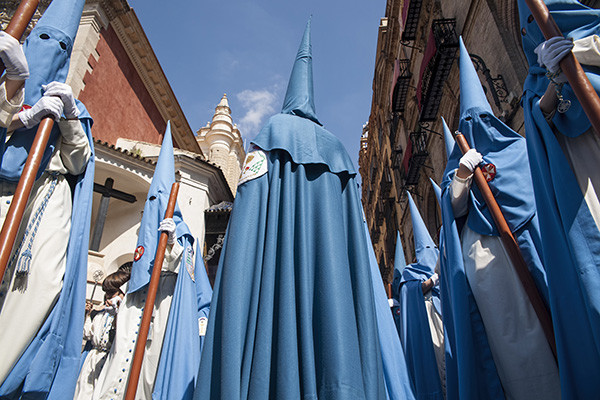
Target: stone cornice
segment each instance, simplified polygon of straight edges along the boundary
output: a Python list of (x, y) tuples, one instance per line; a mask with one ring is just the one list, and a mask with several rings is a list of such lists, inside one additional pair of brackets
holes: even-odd
[(146, 88), (157, 106), (163, 118), (171, 121), (172, 131), (173, 136), (181, 148), (202, 155), (200, 147), (195, 139), (194, 135), (163, 70), (133, 9), (129, 7), (126, 0), (100, 0), (112, 26), (136, 69)]

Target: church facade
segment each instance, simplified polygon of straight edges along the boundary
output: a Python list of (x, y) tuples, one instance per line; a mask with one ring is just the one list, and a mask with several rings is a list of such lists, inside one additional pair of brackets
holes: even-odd
[[(175, 150), (176, 179), (181, 183), (178, 201), (184, 218), (196, 240), (198, 250), (205, 254), (210, 250), (205, 247), (205, 210), (223, 202), (232, 202), (239, 172), (215, 154), (214, 161), (204, 153), (185, 116), (135, 13), (126, 0), (87, 0), (73, 50), (67, 83), (72, 86), (75, 96), (85, 104), (94, 120), (92, 131), (96, 158), (94, 197), (92, 213), (88, 273), (88, 298), (92, 293), (94, 285), (125, 263), (132, 261), (142, 213), (166, 126), (170, 120)], [(0, 23), (6, 25), (20, 1), (6, 0), (0, 2)], [(240, 164), (245, 156), (239, 131), (233, 125), (229, 115), (231, 132), (238, 140), (230, 149), (239, 157), (236, 163)], [(50, 0), (41, 0), (30, 30), (49, 4)], [(94, 301), (102, 301), (103, 292), (97, 289), (94, 293)], [(216, 142), (210, 135), (204, 135), (204, 140)]]

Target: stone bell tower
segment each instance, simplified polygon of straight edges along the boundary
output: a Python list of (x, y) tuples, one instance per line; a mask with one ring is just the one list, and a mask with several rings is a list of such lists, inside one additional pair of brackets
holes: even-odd
[(226, 94), (225, 93), (216, 108), (212, 121), (202, 128), (198, 130), (196, 139), (208, 161), (213, 162), (221, 168), (234, 196), (236, 191), (238, 179), (240, 175), (241, 167), (245, 157), (245, 152), (243, 148), (243, 141), (240, 133), (237, 127), (233, 122)]

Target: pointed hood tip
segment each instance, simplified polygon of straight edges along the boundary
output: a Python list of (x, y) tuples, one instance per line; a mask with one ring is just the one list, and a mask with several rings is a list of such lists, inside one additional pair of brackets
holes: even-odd
[(398, 269), (401, 273), (402, 269), (406, 266), (406, 261), (405, 256), (403, 251), (403, 247), (400, 233), (401, 232), (397, 231), (397, 235), (396, 242), (394, 260), (394, 269)]
[(444, 118), (442, 116), (442, 120), (444, 135), (444, 139), (447, 158), (448, 161), (454, 149), (455, 144), (455, 140), (453, 135), (450, 130)]
[(436, 246), (428, 231), (416, 205), (410, 193), (407, 192), (413, 228), (413, 236), (417, 261), (420, 261), (423, 257), (422, 253), (430, 249), (435, 249)]
[(460, 115), (462, 120), (471, 109), (478, 109), (494, 114), (488, 101), (472, 61), (464, 43), (462, 36), (459, 37), (460, 48), (460, 56), (459, 60), (460, 74)]
[(308, 20), (306, 26), (296, 57), (289, 81), (281, 113), (293, 115), (309, 119), (322, 126), (317, 117), (314, 102), (312, 59), (311, 30), (311, 26), (312, 14)]
[(441, 201), (441, 189), (439, 185), (430, 177), (429, 179), (431, 183), (439, 206), (441, 207), (442, 202)]

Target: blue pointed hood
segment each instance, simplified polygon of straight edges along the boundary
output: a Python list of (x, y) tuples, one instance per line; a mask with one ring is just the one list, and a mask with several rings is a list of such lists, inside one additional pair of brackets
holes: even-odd
[(442, 117), (443, 128), (444, 134), (445, 147), (446, 151), (447, 159), (450, 159), (450, 157), (455, 147), (455, 140), (444, 118)]
[[(170, 122), (168, 122), (151, 184), (148, 193), (140, 226), (131, 277), (128, 288), (128, 293), (135, 292), (149, 283), (159, 238), (158, 226), (163, 219), (166, 211), (172, 185), (175, 181), (175, 172), (173, 147)], [(180, 209), (176, 206), (173, 218), (177, 226), (176, 234), (178, 238), (184, 235), (191, 235), (183, 220)]]
[(399, 292), (400, 284), (402, 280), (402, 274), (406, 266), (405, 256), (403, 250), (402, 242), (399, 230), (398, 230), (396, 241), (394, 263), (394, 269), (392, 287), (392, 297), (399, 300)]
[[(488, 173), (488, 183), (512, 231), (515, 232), (532, 218), (535, 212), (535, 205), (527, 153), (525, 139), (493, 115), (474, 68), (461, 38), (460, 74), (461, 92), (461, 115), (459, 123), (459, 130), (464, 136), (471, 148), (475, 148), (483, 157), (482, 169)], [(496, 226), (477, 186), (473, 184), (469, 201), (468, 226), (477, 233), (484, 235), (499, 235)], [(447, 164), (441, 186), (444, 191), (453, 179), (454, 172), (462, 155), (460, 151), (453, 151)]]
[(42, 96), (41, 86), (54, 81), (65, 82), (69, 69), (70, 57), (82, 14), (85, 0), (53, 0), (48, 7), (45, 12), (27, 38), (24, 44), (24, 51), (28, 62), (30, 77), (25, 84), (25, 103), (32, 106)]
[(423, 281), (429, 278), (435, 272), (435, 268), (439, 255), (439, 251), (431, 237), (423, 221), (411, 195), (407, 192), (408, 199), (412, 222), (416, 258), (416, 262), (411, 264), (407, 265), (402, 273), (402, 283), (413, 280), (418, 280)]
[(307, 24), (290, 79), (282, 111), (269, 119), (252, 143), (264, 151), (281, 150), (288, 152), (294, 162), (298, 164), (325, 164), (330, 172), (356, 174), (354, 165), (347, 153), (344, 146), (336, 136), (322, 127), (316, 116), (313, 99), (312, 60), (310, 40), (311, 19)]
[(439, 206), (441, 207), (442, 202), (441, 201), (441, 195), (442, 195), (440, 186), (431, 178), (429, 178), (433, 188)]
[(469, 111), (475, 110), (478, 112), (488, 112), (493, 115), (492, 109), (488, 102), (484, 91), (474, 66), (461, 36), (460, 39), (460, 57), (459, 61), (460, 73), (460, 119), (464, 118), (468, 116)]
[(320, 125), (321, 125), (316, 115), (314, 100), (312, 59), (311, 34), (311, 17), (307, 23), (303, 37), (298, 50), (296, 58), (289, 81), (281, 113), (294, 115), (309, 119)]

